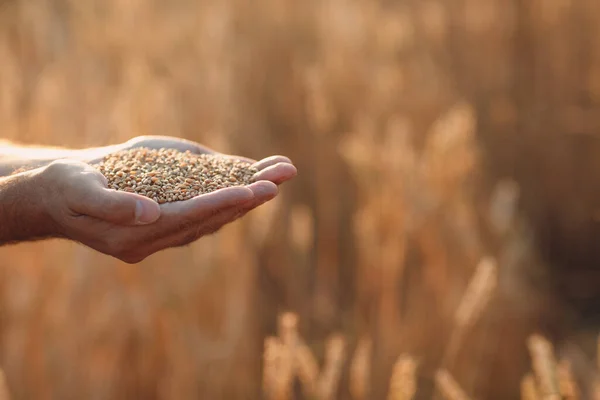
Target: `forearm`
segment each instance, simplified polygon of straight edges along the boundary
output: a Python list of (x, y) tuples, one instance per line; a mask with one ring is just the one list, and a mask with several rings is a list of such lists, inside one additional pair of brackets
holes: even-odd
[(54, 236), (54, 226), (52, 220), (45, 211), (44, 200), (44, 186), (41, 181), (42, 168), (0, 178), (0, 245), (25, 241), (37, 240)]
[(56, 147), (31, 146), (19, 145), (6, 141), (0, 140), (0, 177), (10, 175), (16, 171), (23, 170), (29, 170), (47, 165), (53, 161), (59, 159), (75, 159), (81, 161), (89, 161), (101, 158), (109, 152), (114, 151), (119, 149), (119, 145), (78, 150)]

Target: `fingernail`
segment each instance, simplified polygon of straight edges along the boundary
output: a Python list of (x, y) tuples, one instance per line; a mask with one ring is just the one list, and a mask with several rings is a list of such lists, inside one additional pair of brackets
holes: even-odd
[(156, 204), (156, 206), (150, 202), (145, 202), (137, 199), (135, 213), (136, 223), (142, 225), (151, 223), (157, 220), (160, 215), (160, 209)]

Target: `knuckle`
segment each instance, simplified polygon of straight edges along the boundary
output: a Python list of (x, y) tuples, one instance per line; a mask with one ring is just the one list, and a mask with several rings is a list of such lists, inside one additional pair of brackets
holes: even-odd
[(121, 209), (121, 202), (116, 197), (111, 195), (107, 195), (102, 197), (102, 202), (101, 206), (106, 210), (115, 211), (120, 211)]
[(42, 174), (53, 182), (58, 182), (63, 181), (63, 177), (67, 174), (68, 170), (68, 164), (63, 160), (56, 160), (47, 165), (43, 170)]
[(56, 159), (58, 160), (54, 160), (47, 165), (47, 169), (51, 171), (60, 171), (69, 166), (70, 164), (69, 160), (63, 159)]
[(74, 170), (74, 169), (81, 170), (81, 166), (79, 163), (72, 160), (63, 159), (59, 159), (51, 162), (45, 167), (45, 171), (50, 175), (55, 176), (64, 176), (68, 173)]

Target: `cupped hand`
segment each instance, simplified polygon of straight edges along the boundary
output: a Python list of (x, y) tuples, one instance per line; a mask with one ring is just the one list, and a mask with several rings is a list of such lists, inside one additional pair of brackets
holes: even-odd
[[(229, 187), (183, 201), (160, 205), (149, 198), (133, 193), (108, 189), (106, 178), (88, 163), (71, 160), (58, 160), (47, 166), (41, 174), (44, 194), (44, 208), (56, 227), (59, 235), (79, 242), (96, 250), (129, 263), (137, 263), (160, 250), (187, 245), (208, 234), (214, 233), (225, 225), (234, 221), (255, 208), (273, 199), (278, 193), (278, 186), (296, 175), (296, 170), (289, 159), (283, 156), (273, 156), (253, 163), (259, 172), (254, 176), (254, 183), (244, 187)], [(195, 153), (209, 152), (217, 153), (194, 143), (171, 138), (152, 137), (132, 141), (131, 147), (174, 148), (182, 151), (189, 150)]]

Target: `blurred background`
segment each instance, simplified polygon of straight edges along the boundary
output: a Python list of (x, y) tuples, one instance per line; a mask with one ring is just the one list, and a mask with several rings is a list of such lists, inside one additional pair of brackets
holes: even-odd
[(170, 135), (198, 141), (220, 151), (258, 159), (273, 154), (287, 154), (299, 168), (298, 178), (283, 187), (279, 198), (219, 232), (186, 248), (161, 252), (136, 265), (127, 265), (71, 242), (51, 241), (0, 248), (0, 364), (11, 399), (501, 399), (594, 398), (597, 384), (597, 334), (600, 330), (600, 60), (600, 10), (595, 0), (220, 0), (4, 0), (0, 2), (0, 137), (23, 143), (80, 147), (114, 144), (139, 135)]

